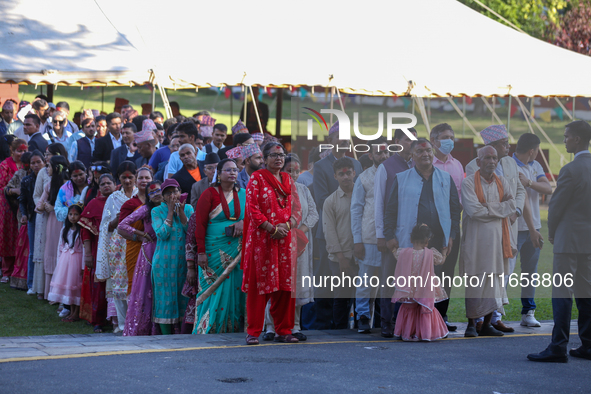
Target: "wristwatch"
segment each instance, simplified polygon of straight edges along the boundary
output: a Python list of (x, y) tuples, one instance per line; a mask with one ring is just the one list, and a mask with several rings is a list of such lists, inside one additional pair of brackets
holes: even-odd
[(532, 187), (531, 186), (533, 182), (532, 180), (529, 180), (528, 187)]

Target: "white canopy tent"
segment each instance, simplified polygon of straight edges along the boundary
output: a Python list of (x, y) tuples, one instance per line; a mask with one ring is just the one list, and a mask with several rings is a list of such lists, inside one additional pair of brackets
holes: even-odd
[(135, 85), (154, 81), (152, 70), (156, 70), (156, 82), (167, 88), (255, 85), (275, 87), (303, 86), (336, 86), (341, 92), (372, 95), (455, 96), (464, 95), (591, 96), (591, 80), (585, 77), (591, 68), (591, 58), (562, 49), (513, 30), (484, 16), (453, 0), (370, 0), (362, 3), (301, 0), (296, 3), (282, 3), (269, 0), (200, 2), (171, 1), (65, 0), (54, 6), (38, 0), (24, 0), (13, 2), (2, 0), (0, 4), (3, 20), (0, 29), (3, 44), (0, 49), (0, 82), (64, 85)]
[[(136, 27), (147, 47), (175, 54), (173, 62), (168, 56), (160, 56), (159, 75), (166, 88), (253, 85), (277, 87), (298, 86), (335, 86), (342, 92), (372, 95), (401, 95), (408, 92), (415, 96), (487, 96), (498, 95), (547, 96), (591, 96), (591, 80), (586, 77), (591, 69), (591, 58), (552, 45), (518, 32), (474, 11), (455, 0), (371, 0), (363, 2), (328, 2), (305, 0), (290, 3), (262, 0), (243, 2), (222, 1), (202, 3), (171, 0), (158, 8), (158, 16), (169, 28), (170, 35), (152, 27), (153, 21), (143, 19)], [(193, 60), (182, 56), (187, 53), (195, 53)]]
[(151, 76), (150, 68), (146, 61), (139, 56), (139, 52), (127, 38), (119, 33), (102, 11), (99, 3), (91, 0), (64, 0), (54, 4), (38, 0), (22, 0), (16, 1), (0, 0), (0, 13), (2, 20), (0, 27), (0, 82), (27, 84), (105, 86), (136, 85), (150, 82)]

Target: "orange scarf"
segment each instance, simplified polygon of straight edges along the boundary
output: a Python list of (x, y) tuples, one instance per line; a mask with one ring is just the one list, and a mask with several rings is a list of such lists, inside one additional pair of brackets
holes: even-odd
[[(502, 236), (503, 258), (509, 258), (513, 257), (512, 252), (510, 241), (509, 223), (508, 218), (504, 218), (502, 226)], [(479, 169), (475, 174), (475, 189), (477, 197), (480, 203), (486, 203), (481, 182), (480, 171)], [(504, 190), (501, 179), (497, 175), (493, 173), (494, 179), (496, 183), (500, 200), (502, 200), (504, 194)]]

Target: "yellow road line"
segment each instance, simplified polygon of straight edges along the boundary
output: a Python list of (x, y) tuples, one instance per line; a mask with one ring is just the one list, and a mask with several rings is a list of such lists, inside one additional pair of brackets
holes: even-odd
[[(61, 359), (81, 358), (120, 355), (155, 353), (187, 351), (221, 349), (248, 348), (267, 346), (271, 346), (294, 345), (287, 343), (271, 343), (267, 344), (261, 344), (257, 346), (247, 345), (194, 347), (171, 349), (148, 349), (102, 352), (64, 355), (44, 356), (0, 359), (0, 363), (4, 363), (24, 361), (56, 360)], [(355, 341), (357, 340), (341, 341), (313, 342), (302, 342), (301, 345), (318, 345), (354, 343), (358, 344), (381, 343), (388, 343), (403, 342), (398, 340), (386, 339), (373, 341)], [(473, 338), (457, 337), (445, 339), (441, 341), (464, 340), (484, 339), (495, 338), (511, 338), (541, 336), (551, 336), (551, 332), (547, 334), (520, 334), (508, 335), (501, 337), (477, 337)], [(575, 333), (570, 333), (570, 335), (578, 335)]]

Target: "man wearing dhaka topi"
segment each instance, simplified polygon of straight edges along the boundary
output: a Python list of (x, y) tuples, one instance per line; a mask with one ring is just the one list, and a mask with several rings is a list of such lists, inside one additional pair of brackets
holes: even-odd
[[(513, 254), (510, 237), (509, 218), (515, 211), (515, 200), (511, 193), (509, 184), (504, 177), (496, 175), (495, 171), (499, 161), (497, 151), (491, 146), (486, 146), (479, 150), (476, 162), (479, 168), (475, 174), (469, 175), (462, 182), (461, 192), (464, 211), (463, 224), (463, 235), (460, 254), (460, 275), (467, 277), (465, 301), (466, 315), (469, 321), (465, 334), (466, 337), (486, 336), (500, 336), (504, 334), (491, 325), (492, 314), (496, 310), (504, 315), (503, 304), (507, 304), (503, 273), (508, 271), (508, 260)], [(476, 330), (475, 320), (484, 315), (484, 322), (479, 334)]]

